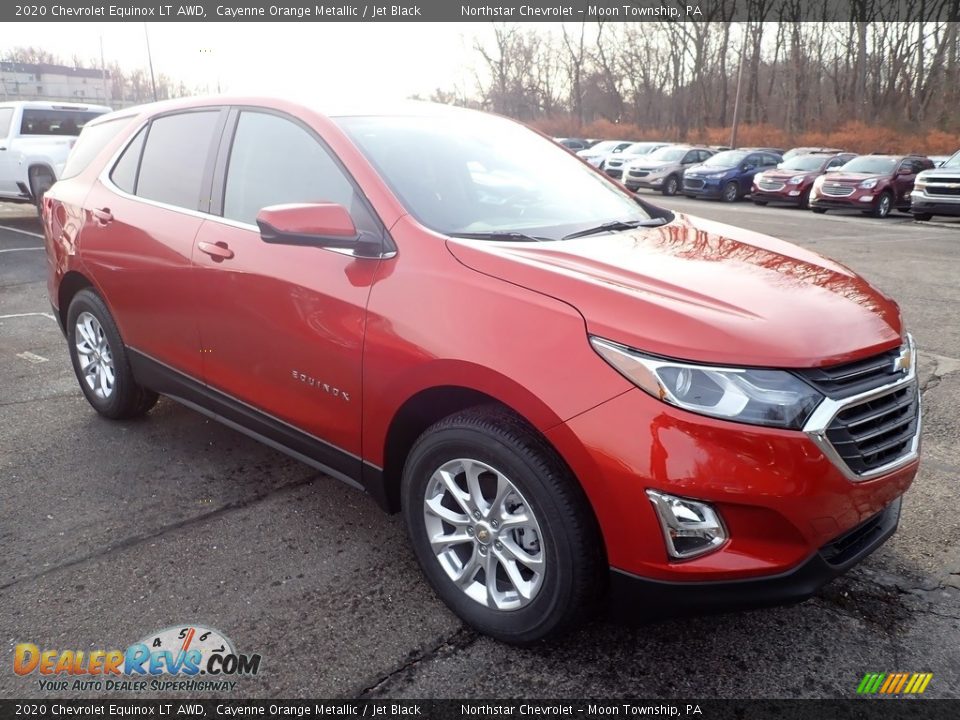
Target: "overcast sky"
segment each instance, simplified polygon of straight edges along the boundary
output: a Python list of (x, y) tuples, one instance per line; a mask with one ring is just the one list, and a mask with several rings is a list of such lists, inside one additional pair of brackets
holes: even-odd
[[(148, 27), (155, 71), (184, 81), (189, 87), (200, 86), (215, 92), (218, 78), (223, 92), (289, 94), (305, 89), (338, 102), (356, 99), (358, 89), (374, 98), (389, 100), (402, 99), (416, 93), (426, 96), (438, 87), (449, 89), (457, 82), (473, 91), (470, 67), (475, 61), (471, 48), (475, 36), (488, 37), (492, 29), (488, 23), (279, 23), (273, 22), (199, 23), (150, 23)], [(20, 23), (9, 25), (0, 42), (0, 53), (15, 46), (37, 45), (69, 60), (75, 53), (85, 58), (100, 58), (99, 40), (102, 35), (107, 64), (116, 59), (125, 68), (147, 67), (143, 22), (115, 22), (111, 23)]]

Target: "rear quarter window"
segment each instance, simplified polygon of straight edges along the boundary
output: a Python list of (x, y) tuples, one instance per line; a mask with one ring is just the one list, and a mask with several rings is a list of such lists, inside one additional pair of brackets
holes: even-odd
[(123, 130), (131, 123), (132, 115), (85, 127), (69, 155), (60, 179), (65, 179), (73, 177), (83, 172), (100, 152), (108, 144)]

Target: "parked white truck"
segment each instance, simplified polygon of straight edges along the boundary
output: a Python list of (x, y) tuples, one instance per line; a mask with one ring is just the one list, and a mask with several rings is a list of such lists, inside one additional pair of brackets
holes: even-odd
[(84, 125), (95, 117), (111, 111), (110, 107), (84, 104), (33, 101), (0, 102), (0, 200), (35, 203), (38, 207), (43, 195), (59, 177), (68, 155)]

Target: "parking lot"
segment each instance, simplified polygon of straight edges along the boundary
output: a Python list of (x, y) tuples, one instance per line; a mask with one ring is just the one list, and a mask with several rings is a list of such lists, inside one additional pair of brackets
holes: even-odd
[(933, 672), (925, 697), (960, 697), (960, 321), (960, 222), (917, 223), (897, 213), (886, 219), (668, 198), (662, 204), (797, 242), (849, 265), (899, 301), (921, 351), (924, 426), (923, 467), (905, 502), (899, 533), (865, 563), (799, 606), (625, 628), (599, 619), (558, 644), (519, 651), (467, 630), (431, 593), (417, 568), (399, 516), (386, 516), (363, 494), (167, 399), (143, 420), (119, 424), (98, 418), (81, 395), (47, 299), (42, 241), (31, 208), (0, 206), (0, 635), (3, 645), (0, 693), (5, 697), (43, 697), (35, 675), (23, 679), (11, 672), (13, 648), (20, 641), (60, 650), (122, 648), (163, 627), (201, 623), (224, 632), (241, 652), (262, 654), (260, 675), (239, 680), (237, 694), (243, 697), (754, 697), (852, 697), (865, 672)]

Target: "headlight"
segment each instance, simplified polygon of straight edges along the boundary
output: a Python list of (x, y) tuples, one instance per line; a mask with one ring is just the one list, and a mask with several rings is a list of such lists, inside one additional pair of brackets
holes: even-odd
[(644, 355), (628, 347), (597, 337), (590, 337), (591, 345), (606, 361), (629, 380), (655, 398), (694, 413), (744, 423), (794, 429), (800, 429), (824, 396), (791, 373), (781, 370), (706, 366)]
[(916, 189), (925, 189), (927, 185), (927, 178), (918, 178), (915, 180), (914, 187)]
[(719, 172), (717, 173), (713, 173), (705, 175), (704, 177), (712, 179), (716, 179), (724, 177), (726, 174), (726, 172)]
[(788, 184), (795, 185), (802, 183), (805, 178), (804, 174), (793, 177), (789, 179)]
[(878, 180), (874, 178), (875, 179), (867, 179), (860, 183), (859, 187), (863, 189), (869, 189), (873, 188), (878, 184)]

